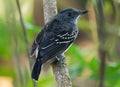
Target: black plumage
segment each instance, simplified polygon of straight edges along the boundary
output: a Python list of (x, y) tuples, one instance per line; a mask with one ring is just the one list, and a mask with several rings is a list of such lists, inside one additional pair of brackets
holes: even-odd
[(33, 43), (31, 52), (31, 56), (35, 54), (36, 56), (36, 61), (33, 67), (32, 74), (32, 78), (36, 80), (38, 80), (41, 69), (42, 64), (54, 57), (59, 55), (65, 52), (65, 51), (75, 39), (77, 36), (78, 32), (77, 25), (77, 21), (78, 17), (82, 14), (87, 13), (86, 9), (85, 11), (78, 11), (74, 9), (66, 9), (62, 11), (55, 16), (52, 20), (47, 23), (43, 29), (37, 36)]

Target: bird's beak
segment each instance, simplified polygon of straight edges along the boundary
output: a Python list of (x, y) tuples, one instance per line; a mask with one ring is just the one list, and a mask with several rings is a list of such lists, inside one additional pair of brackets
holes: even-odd
[(79, 13), (79, 15), (85, 14), (89, 11), (85, 10), (80, 10)]

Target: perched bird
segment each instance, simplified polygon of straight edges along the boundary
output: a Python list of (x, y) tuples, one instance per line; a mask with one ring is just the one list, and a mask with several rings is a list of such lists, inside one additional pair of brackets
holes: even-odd
[(79, 11), (75, 9), (72, 8), (66, 9), (60, 12), (55, 16), (54, 15), (53, 19), (48, 22), (43, 29), (37, 36), (33, 43), (31, 51), (31, 56), (36, 55), (36, 60), (32, 70), (32, 75), (31, 73), (32, 79), (37, 80), (38, 80), (40, 72), (41, 72), (41, 66), (45, 63), (52, 58), (53, 58), (60, 55), (66, 51), (66, 50), (71, 44), (75, 39), (77, 37), (78, 31), (77, 25), (77, 21), (80, 15), (84, 14), (88, 12), (87, 10), (81, 10)]

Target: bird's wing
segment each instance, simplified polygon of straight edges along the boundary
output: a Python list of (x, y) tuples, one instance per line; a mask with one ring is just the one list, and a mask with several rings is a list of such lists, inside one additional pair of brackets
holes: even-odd
[(40, 41), (38, 50), (38, 52), (39, 50), (38, 55), (41, 55), (41, 59), (43, 63), (50, 59), (51, 58), (52, 58), (64, 52), (69, 46), (73, 41), (75, 38), (75, 36), (76, 32), (68, 31), (62, 31), (58, 33), (48, 32), (44, 32), (44, 33), (41, 38), (43, 39)]
[[(55, 22), (52, 22), (46, 25), (42, 31), (40, 32), (42, 33), (39, 33), (34, 42), (32, 46), (31, 54), (34, 54), (36, 50), (37, 53), (36, 54), (40, 56), (41, 56), (42, 63), (43, 62), (45, 62), (51, 58), (55, 57), (55, 56), (60, 54), (65, 51), (68, 47), (73, 41), (75, 39), (76, 35), (77, 32), (74, 32), (73, 29), (69, 29), (69, 27), (65, 27), (61, 26), (60, 22), (59, 22), (56, 20), (53, 21)], [(63, 29), (64, 28), (66, 29)]]

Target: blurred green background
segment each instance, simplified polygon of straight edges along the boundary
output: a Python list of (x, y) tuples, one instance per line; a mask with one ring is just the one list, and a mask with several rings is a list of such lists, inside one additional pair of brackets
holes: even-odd
[[(90, 12), (86, 15), (82, 16), (81, 17), (78, 22), (79, 33), (77, 38), (74, 43), (66, 53), (65, 53), (69, 71), (72, 81), (73, 87), (98, 87), (99, 82), (100, 70), (100, 60), (98, 53), (98, 49), (100, 48), (104, 48), (106, 54), (105, 59), (106, 62), (105, 67), (104, 83), (104, 87), (120, 87), (120, 0), (57, 0), (57, 3), (58, 11), (67, 8), (86, 9)], [(17, 7), (16, 0), (0, 0), (0, 87), (33, 87), (33, 84), (30, 76), (30, 72), (28, 59), (27, 55), (25, 39), (21, 25), (19, 17), (18, 9)], [(40, 32), (44, 24), (43, 9), (42, 0), (19, 0), (20, 2), (21, 10), (27, 33), (27, 35), (30, 47), (31, 47), (33, 41), (38, 32)], [(42, 71), (40, 78), (38, 82), (38, 86), (43, 87), (56, 87), (56, 85), (55, 81), (51, 67), (48, 71)], [(104, 31), (105, 36), (103, 36), (102, 32), (100, 32), (98, 36), (97, 30), (103, 27), (105, 32)], [(99, 12), (99, 4), (101, 3), (102, 5), (102, 16), (104, 16), (105, 17), (100, 17), (101, 15)], [(97, 38), (100, 34), (102, 38), (104, 38), (104, 43), (102, 43), (100, 39)], [(103, 24), (101, 26), (100, 18), (101, 18)], [(98, 4), (97, 1), (100, 1)]]

